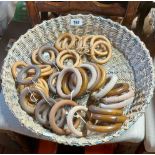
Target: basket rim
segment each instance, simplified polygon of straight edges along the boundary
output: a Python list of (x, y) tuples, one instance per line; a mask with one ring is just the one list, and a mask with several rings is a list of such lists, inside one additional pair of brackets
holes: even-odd
[[(154, 81), (155, 76), (154, 71), (154, 67), (153, 63), (152, 58), (150, 55), (149, 51), (146, 47), (143, 41), (141, 41), (139, 37), (134, 34), (133, 31), (130, 30), (126, 27), (116, 22), (111, 20), (112, 19), (107, 19), (101, 16), (97, 16), (90, 14), (85, 15), (81, 14), (71, 15), (73, 14), (67, 14), (69, 15), (60, 16), (56, 18), (53, 18), (49, 20), (46, 20), (41, 23), (36, 25), (32, 28), (27, 30), (25, 34), (21, 35), (18, 39), (14, 44), (11, 49), (10, 48), (6, 57), (5, 56), (4, 62), (2, 68), (2, 72), (1, 77), (3, 77), (4, 72), (4, 67), (6, 62), (5, 59), (6, 60), (8, 56), (10, 51), (17, 45), (19, 40), (26, 34), (30, 32), (31, 30), (35, 29), (40, 26), (46, 24), (44, 23), (49, 22), (55, 19), (58, 19), (64, 17), (70, 17), (68, 16), (75, 17), (80, 16), (85, 17), (90, 16), (94, 18), (100, 18), (116, 25), (118, 25), (122, 28), (124, 29), (134, 37), (141, 45), (145, 51), (148, 57), (149, 63), (151, 69), (151, 73), (150, 77), (152, 78), (150, 88), (148, 95), (148, 98), (145, 100), (147, 101), (140, 111), (139, 112), (134, 114), (134, 120), (129, 124), (128, 129), (141, 117), (144, 112), (145, 107), (146, 108), (150, 101), (153, 95), (154, 85), (155, 84)], [(88, 143), (76, 144), (78, 143), (67, 142), (67, 139), (65, 143), (61, 141), (57, 141), (56, 139), (52, 137), (48, 138), (49, 137), (42, 134), (39, 132), (34, 132), (32, 129), (32, 128), (26, 126), (17, 116), (14, 112), (9, 105), (10, 104), (6, 102), (5, 96), (3, 93), (5, 101), (5, 102), (11, 112), (13, 113), (14, 117), (16, 117), (20, 124), (29, 130), (34, 134), (37, 134), (38, 138), (40, 136), (41, 138), (54, 141), (55, 142), (62, 143), (68, 145), (84, 146), (89, 145), (94, 145), (104, 143), (106, 143), (106, 141), (102, 141), (98, 142), (97, 141), (93, 141), (93, 143), (89, 143), (88, 141), (91, 139), (87, 139), (87, 142)], [(4, 89), (3, 81), (4, 83), (3, 78), (2, 79), (2, 93)], [(125, 133), (125, 129), (122, 133), (121, 131), (119, 136), (123, 135)], [(110, 136), (112, 137), (107, 140), (110, 141), (115, 137)]]

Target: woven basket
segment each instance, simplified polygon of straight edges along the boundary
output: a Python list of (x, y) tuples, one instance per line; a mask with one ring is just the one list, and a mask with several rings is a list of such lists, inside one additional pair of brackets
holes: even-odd
[[(111, 140), (115, 137), (118, 137), (126, 132), (137, 120), (144, 112), (145, 108), (150, 102), (150, 100), (153, 94), (154, 85), (153, 81), (154, 77), (153, 70), (153, 63), (148, 51), (145, 46), (140, 40), (134, 33), (130, 31), (125, 27), (118, 24), (108, 19), (91, 15), (83, 15), (79, 14), (77, 15), (71, 15), (63, 16), (43, 22), (42, 24), (37, 25), (33, 28), (29, 30), (26, 34), (22, 35), (9, 51), (7, 56), (4, 61), (2, 72), (2, 88), (6, 103), (14, 115), (19, 121), (25, 127), (30, 130), (41, 138), (51, 140), (60, 143), (71, 145), (83, 146), (88, 145), (94, 145), (107, 142)], [(24, 111), (21, 108), (18, 101), (18, 94), (15, 86), (15, 82), (12, 76), (11, 69), (12, 64), (18, 60), (22, 60), (28, 63), (32, 63), (30, 57), (32, 51), (37, 48), (48, 42), (52, 42), (54, 43), (59, 34), (64, 32), (70, 32), (74, 34), (80, 35), (89, 34), (96, 34), (105, 35), (111, 42), (113, 46), (113, 55), (110, 61), (103, 66), (107, 69), (107, 74), (117, 74), (119, 78), (119, 82), (126, 82), (130, 84), (135, 91), (135, 98), (133, 104), (128, 106), (124, 110), (124, 112), (129, 118), (124, 124), (121, 129), (115, 132), (108, 134), (100, 134), (94, 133), (87, 137), (77, 138), (71, 135), (69, 136), (59, 136), (44, 128), (40, 125), (30, 116)], [(71, 25), (71, 19), (78, 19), (82, 20), (82, 24), (78, 26), (79, 25)], [(82, 100), (79, 104), (85, 103)]]

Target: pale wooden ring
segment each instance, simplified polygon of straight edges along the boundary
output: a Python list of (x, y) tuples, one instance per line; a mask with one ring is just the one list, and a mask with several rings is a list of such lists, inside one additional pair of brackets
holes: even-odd
[[(62, 107), (66, 105), (73, 106), (77, 106), (77, 103), (71, 100), (61, 100), (59, 101), (52, 107), (50, 112), (49, 115), (49, 121), (51, 128), (56, 134), (60, 135), (64, 135), (72, 133), (70, 131), (70, 130), (63, 129), (59, 127), (58, 126), (56, 123), (55, 119), (57, 111)], [(76, 119), (76, 120), (74, 124), (74, 125), (76, 129), (79, 125), (80, 121), (80, 119)]]
[[(101, 40), (97, 41), (96, 41), (92, 47), (91, 50), (91, 57), (95, 62), (99, 64), (103, 64), (107, 62), (111, 57), (112, 55), (112, 51), (108, 44), (105, 42)], [(99, 44), (104, 44), (107, 48), (108, 54), (106, 58), (102, 59), (98, 59), (96, 56), (95, 51), (95, 47)]]
[(56, 41), (55, 46), (59, 51), (65, 50), (67, 48), (62, 48), (60, 45), (61, 40), (63, 40), (65, 38), (70, 38), (71, 42), (68, 44), (67, 49), (72, 49), (70, 48), (74, 47), (75, 43), (75, 36), (72, 34), (68, 33), (64, 33), (60, 35)]
[(71, 54), (75, 56), (75, 59), (76, 61), (72, 67), (78, 67), (79, 66), (80, 58), (79, 54), (72, 50), (63, 50), (63, 51), (59, 53), (56, 59), (57, 66), (61, 69), (64, 69), (66, 67), (60, 63), (61, 61), (62, 56), (66, 55), (67, 54)]

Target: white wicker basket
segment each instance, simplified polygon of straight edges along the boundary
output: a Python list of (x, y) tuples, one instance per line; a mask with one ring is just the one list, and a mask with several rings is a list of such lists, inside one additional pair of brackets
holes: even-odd
[[(29, 30), (26, 34), (22, 35), (9, 51), (7, 57), (5, 58), (4, 63), (2, 70), (2, 88), (6, 103), (11, 111), (21, 124), (42, 138), (65, 144), (72, 145), (82, 146), (87, 145), (93, 145), (107, 142), (113, 139), (114, 137), (119, 136), (125, 133), (127, 129), (129, 129), (143, 113), (145, 108), (150, 102), (150, 100), (153, 94), (154, 84), (153, 63), (148, 51), (145, 46), (140, 40), (134, 33), (130, 31), (125, 27), (118, 24), (108, 19), (91, 15), (83, 15), (80, 14), (76, 15), (72, 15), (62, 16), (42, 23)], [(113, 133), (109, 134), (97, 134), (95, 133), (87, 137), (77, 138), (71, 135), (69, 136), (59, 136), (44, 128), (40, 125), (30, 116), (24, 111), (21, 108), (18, 101), (18, 94), (15, 87), (15, 82), (12, 76), (11, 67), (14, 62), (18, 60), (22, 60), (26, 62), (31, 63), (30, 55), (33, 50), (48, 42), (55, 42), (56, 37), (62, 32), (70, 32), (74, 34), (80, 35), (89, 34), (103, 34), (112, 42), (113, 48), (113, 55), (111, 60), (103, 66), (107, 69), (107, 74), (112, 74), (114, 73), (118, 75), (119, 81), (123, 81), (127, 82), (132, 86), (135, 91), (135, 99), (133, 104), (126, 107), (124, 111), (129, 118), (124, 124), (121, 129)], [(78, 26), (79, 25), (71, 25), (71, 19), (78, 19), (82, 20), (82, 24)]]

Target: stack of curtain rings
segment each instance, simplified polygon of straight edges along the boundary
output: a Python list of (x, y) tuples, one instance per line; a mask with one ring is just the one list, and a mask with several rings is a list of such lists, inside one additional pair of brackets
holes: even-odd
[[(109, 40), (104, 35), (93, 35), (79, 36), (68, 33), (64, 33), (59, 36), (54, 44), (48, 43), (33, 51), (31, 57), (31, 64), (28, 64), (23, 61), (16, 61), (12, 67), (12, 75), (14, 79), (19, 96), (19, 103), (22, 109), (34, 118), (39, 124), (55, 133), (59, 135), (72, 135), (77, 137), (88, 136), (93, 132), (104, 133), (110, 133), (116, 131), (122, 127), (123, 123), (128, 119), (123, 112), (123, 108), (131, 104), (134, 99), (134, 91), (128, 83), (118, 83), (118, 79), (117, 75), (108, 75), (103, 65), (105, 63), (110, 60), (112, 53), (112, 46)], [(85, 106), (81, 105), (77, 100), (83, 98), (84, 95), (89, 95), (89, 99)]]

